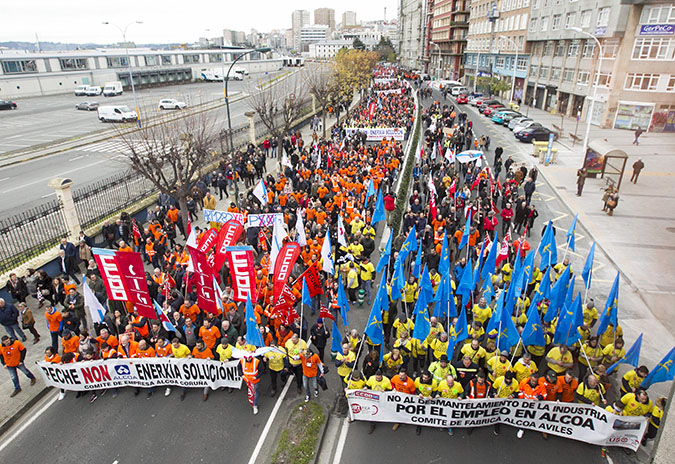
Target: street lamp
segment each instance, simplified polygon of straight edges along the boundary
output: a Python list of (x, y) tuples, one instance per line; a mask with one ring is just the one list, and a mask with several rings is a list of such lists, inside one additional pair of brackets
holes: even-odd
[(593, 117), (594, 106), (597, 96), (597, 88), (599, 81), (599, 75), (601, 71), (603, 54), (603, 50), (600, 42), (594, 35), (585, 31), (578, 27), (569, 27), (568, 29), (592, 38), (596, 43), (599, 49), (598, 69), (597, 74), (597, 80), (594, 84), (593, 96), (587, 114), (587, 125), (584, 139), (583, 152), (585, 157), (588, 146), (592, 117)]
[(499, 38), (507, 41), (511, 43), (516, 50), (513, 75), (511, 90), (510, 99), (509, 103), (512, 108), (513, 99), (515, 87), (516, 77), (518, 58), (518, 46), (515, 41), (503, 35), (500, 35)]
[(437, 48), (438, 52), (439, 60), (437, 68), (437, 79), (440, 79), (440, 75), (441, 59), (441, 50), (439, 46), (439, 45), (434, 42), (430, 42), (431, 45), (433, 45)]
[[(223, 80), (223, 85), (224, 99), (227, 100), (227, 91), (225, 75), (225, 67), (224, 40), (224, 36), (223, 38), (223, 44), (218, 46), (220, 47), (221, 53), (222, 76)], [(210, 32), (210, 29), (205, 29), (205, 31)]]
[(127, 60), (129, 77), (131, 85), (135, 109), (137, 116), (137, 122), (139, 129), (141, 126), (141, 122), (140, 113), (135, 92), (135, 88), (131, 68), (131, 63), (129, 55), (128, 47), (128, 43), (126, 37), (127, 28), (134, 24), (143, 24), (143, 21), (134, 21), (126, 25), (124, 29), (123, 29), (115, 24), (105, 21), (101, 24), (107, 25), (111, 25), (117, 28), (121, 32), (125, 46), (125, 51)]

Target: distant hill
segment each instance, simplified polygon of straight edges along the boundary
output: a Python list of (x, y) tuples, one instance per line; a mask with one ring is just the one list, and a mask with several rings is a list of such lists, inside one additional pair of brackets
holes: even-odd
[[(87, 50), (99, 48), (108, 48), (118, 45), (116, 44), (75, 43), (65, 43), (57, 42), (41, 41), (39, 42), (41, 52), (58, 51)], [(5, 42), (0, 42), (0, 48), (4, 47), (13, 50), (18, 50), (37, 51), (36, 42), (10, 41)], [(141, 48), (168, 49), (174, 48), (181, 44), (175, 43), (170, 44), (138, 44), (137, 47)]]

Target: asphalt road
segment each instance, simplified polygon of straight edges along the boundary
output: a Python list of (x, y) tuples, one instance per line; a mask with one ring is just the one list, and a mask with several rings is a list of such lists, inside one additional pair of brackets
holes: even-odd
[[(0, 214), (7, 215), (19, 213), (55, 197), (55, 192), (47, 184), (49, 180), (55, 177), (68, 177), (74, 181), (73, 188), (82, 187), (129, 169), (121, 150), (125, 150), (125, 144), (118, 140), (109, 139), (59, 153), (0, 168), (0, 193), (4, 200), (0, 205)], [(222, 86), (217, 83), (199, 83), (182, 86), (168, 87), (158, 89), (148, 89), (147, 94), (173, 90), (177, 98), (181, 98), (179, 92), (196, 92), (202, 89), (202, 96), (208, 95), (210, 99), (216, 99), (222, 95)], [(232, 126), (236, 127), (246, 123), (245, 113), (252, 110), (246, 98), (232, 103), (230, 107)], [(95, 112), (76, 111), (73, 106), (69, 114), (73, 114), (77, 119), (83, 115), (91, 118), (91, 125), (88, 130), (80, 129), (80, 134), (88, 133), (103, 126), (110, 127), (98, 121)], [(215, 128), (227, 128), (227, 116), (225, 106), (208, 111), (209, 118), (214, 122)], [(251, 92), (251, 81), (232, 81), (232, 92)], [(34, 108), (35, 113), (24, 118), (39, 120), (46, 117), (53, 118), (55, 111), (40, 113), (40, 108)], [(31, 137), (38, 137), (43, 133), (52, 133), (47, 130), (38, 130), (34, 125), (29, 128)], [(74, 122), (68, 118), (61, 126), (74, 129)], [(45, 97), (45, 99), (61, 100), (81, 97), (60, 96), (58, 97)], [(17, 112), (1, 112), (0, 116), (13, 115)], [(158, 96), (152, 100), (156, 106), (155, 99), (162, 98)], [(297, 79), (296, 75), (288, 79)], [(1, 126), (4, 119), (0, 119)]]
[[(94, 101), (102, 105), (126, 105), (133, 110), (134, 104), (132, 91), (125, 91), (121, 96), (105, 98), (101, 95), (96, 97), (77, 97), (74, 93), (17, 100), (18, 110), (0, 112), (0, 154), (90, 133), (109, 127), (97, 120), (96, 111), (75, 110), (75, 104), (87, 101)], [(157, 111), (159, 99), (172, 98), (186, 102), (190, 106), (222, 98), (223, 94), (222, 83), (214, 82), (210, 83), (196, 82), (182, 85), (176, 85), (136, 90), (136, 95), (142, 114), (152, 114)], [(260, 79), (267, 79), (286, 70), (275, 72), (254, 74), (243, 81), (230, 81), (227, 87), (231, 94), (245, 91)]]

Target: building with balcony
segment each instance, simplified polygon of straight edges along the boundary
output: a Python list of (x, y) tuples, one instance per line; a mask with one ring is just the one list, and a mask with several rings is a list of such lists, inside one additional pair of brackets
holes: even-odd
[(495, 77), (505, 81), (511, 86), (515, 75), (514, 93), (511, 97), (508, 91), (505, 97), (515, 100), (522, 99), (527, 75), (529, 57), (527, 47), (526, 34), (530, 11), (530, 0), (502, 0), (498, 3), (488, 0), (471, 1), (466, 50), (465, 75), (465, 84), (479, 90), (476, 85), (478, 77)]
[(426, 0), (401, 0), (399, 12), (399, 56), (400, 64), (406, 67), (414, 69), (421, 69), (423, 64), (422, 59), (423, 49), (423, 41), (425, 30), (425, 15)]
[[(587, 120), (592, 105), (591, 123), (595, 125), (633, 130), (641, 126), (644, 130), (675, 131), (675, 2), (639, 0), (599, 0), (592, 5), (582, 1), (532, 0), (531, 18), (527, 35), (531, 50), (531, 55), (525, 100), (538, 108), (563, 113), (570, 116), (578, 115), (582, 120)], [(578, 28), (598, 39), (602, 48), (602, 57), (593, 38), (569, 28)]]
[(457, 80), (461, 79), (464, 74), (464, 51), (469, 24), (469, 0), (435, 0), (431, 9), (430, 48), (426, 51), (429, 58), (429, 73), (439, 78)]

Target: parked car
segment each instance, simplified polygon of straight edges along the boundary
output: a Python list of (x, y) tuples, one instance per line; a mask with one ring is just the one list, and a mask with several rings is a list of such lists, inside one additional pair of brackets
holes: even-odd
[(88, 96), (97, 96), (102, 94), (102, 88), (100, 87), (95, 86), (91, 86), (86, 90), (85, 95)]
[(173, 109), (177, 109), (181, 110), (185, 108), (187, 105), (185, 102), (179, 101), (175, 99), (162, 99), (164, 100), (160, 100), (158, 107), (162, 110)]
[(125, 122), (135, 121), (137, 118), (137, 114), (126, 106), (99, 106), (98, 111), (98, 117), (101, 122)]
[(532, 142), (533, 140), (540, 141), (548, 141), (550, 133), (554, 133), (554, 140), (557, 140), (557, 135), (549, 129), (542, 126), (532, 126), (528, 128), (523, 130), (516, 133), (515, 137), (522, 142)]
[(479, 112), (482, 113), (488, 107), (492, 105), (498, 104), (501, 105), (501, 104), (502, 103), (497, 100), (492, 99), (488, 99), (488, 100), (483, 101), (478, 107)]
[(502, 119), (502, 124), (507, 127), (511, 120), (524, 116), (522, 114), (516, 111), (511, 111), (507, 113), (506, 113)]
[(512, 119), (508, 124), (508, 128), (513, 131), (515, 127), (516, 127), (522, 123), (524, 123), (530, 121), (534, 121), (530, 118), (525, 116), (520, 116), (522, 117), (517, 117)]
[(489, 100), (489, 98), (484, 96), (481, 96), (477, 97), (473, 98), (475, 99), (470, 100), (470, 105), (478, 107), (484, 101)]
[(89, 89), (89, 85), (80, 85), (76, 87), (75, 92), (75, 96), (85, 96), (88, 89)]
[(495, 112), (502, 111), (500, 110), (505, 110), (505, 107), (501, 104), (495, 104), (487, 107), (483, 110), (483, 115), (487, 117), (489, 117)]
[(536, 122), (533, 120), (529, 120), (517, 125), (513, 130), (514, 134), (515, 134), (520, 131), (528, 128), (531, 126), (535, 125), (541, 127), (541, 124)]
[(0, 100), (0, 110), (8, 110), (17, 109), (17, 105), (15, 102), (6, 100)]
[(456, 99), (456, 103), (459, 104), (467, 104), (468, 102), (468, 95), (466, 94), (459, 94)]
[(494, 123), (501, 124), (503, 124), (503, 120), (506, 115), (515, 113), (514, 111), (510, 110), (502, 110), (500, 111), (493, 111), (491, 119)]
[(123, 91), (122, 83), (119, 81), (112, 81), (110, 82), (106, 82), (103, 91), (104, 98), (105, 97), (117, 96), (122, 95)]
[(450, 92), (452, 96), (457, 96), (461, 93), (468, 93), (468, 89), (466, 87), (462, 86), (454, 86), (456, 87), (452, 87)]
[(99, 105), (99, 103), (95, 102), (82, 102), (76, 105), (76, 110), (94, 111), (98, 109)]

